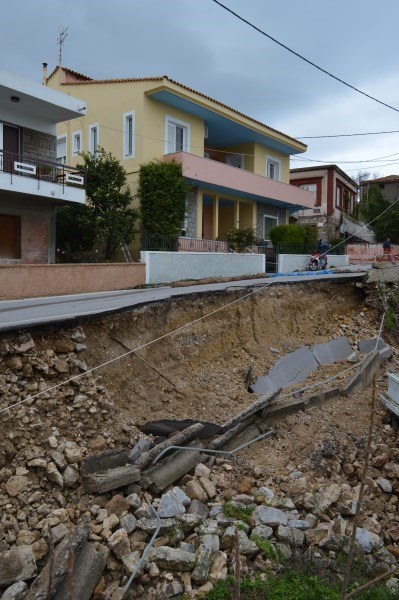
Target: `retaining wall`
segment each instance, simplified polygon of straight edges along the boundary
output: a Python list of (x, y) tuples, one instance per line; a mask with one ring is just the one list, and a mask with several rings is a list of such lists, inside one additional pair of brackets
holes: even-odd
[[(303, 255), (291, 254), (278, 254), (278, 273), (291, 273), (298, 270), (309, 270), (308, 267), (310, 259), (310, 255), (308, 254)], [(327, 268), (336, 267), (340, 267), (349, 265), (349, 257), (346, 255), (333, 255), (327, 254)]]
[(259, 254), (221, 253), (189, 252), (166, 252), (146, 251), (141, 253), (141, 260), (146, 263), (146, 284), (168, 283), (181, 280), (218, 277), (250, 276), (265, 272), (265, 255)]
[(35, 297), (117, 290), (131, 288), (145, 283), (145, 264), (139, 263), (106, 263), (104, 264), (88, 264), (4, 265), (0, 265), (0, 300)]

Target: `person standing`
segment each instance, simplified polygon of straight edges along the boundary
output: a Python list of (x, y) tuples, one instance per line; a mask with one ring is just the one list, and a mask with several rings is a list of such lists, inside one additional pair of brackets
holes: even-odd
[(384, 242), (383, 245), (383, 250), (384, 254), (390, 254), (391, 250), (391, 244), (389, 236)]

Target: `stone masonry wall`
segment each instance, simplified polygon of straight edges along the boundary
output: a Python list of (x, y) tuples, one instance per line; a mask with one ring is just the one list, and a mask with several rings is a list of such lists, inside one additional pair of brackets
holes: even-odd
[(57, 137), (52, 135), (25, 128), (23, 131), (22, 152), (23, 154), (34, 159), (36, 158), (40, 160), (48, 160), (55, 163), (57, 157), (56, 152), (56, 145)]
[(257, 212), (256, 231), (256, 235), (257, 239), (262, 240), (264, 239), (264, 216), (266, 215), (278, 218), (278, 224), (285, 224), (285, 209), (280, 209), (276, 207), (269, 205), (257, 203)]
[(185, 221), (186, 227), (186, 236), (188, 237), (197, 238), (197, 204), (198, 188), (193, 188), (187, 193), (186, 213), (186, 217)]

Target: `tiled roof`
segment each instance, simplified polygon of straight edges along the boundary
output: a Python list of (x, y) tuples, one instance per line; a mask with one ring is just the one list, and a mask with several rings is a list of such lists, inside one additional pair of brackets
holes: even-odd
[(362, 181), (361, 185), (367, 184), (380, 183), (386, 183), (393, 182), (391, 183), (399, 182), (399, 175), (390, 175), (386, 176), (374, 179)]
[[(78, 75), (78, 76), (86, 80), (67, 82), (61, 85), (73, 85), (104, 84), (108, 84), (150, 81), (167, 81), (201, 97), (207, 100), (215, 103), (222, 107), (231, 111), (240, 116), (248, 119), (255, 123), (289, 139), (298, 144), (299, 142), (304, 148), (308, 147), (304, 143), (290, 136), (243, 113), (215, 99), (170, 78), (166, 75), (161, 76), (137, 78), (96, 79), (90, 78), (75, 72), (67, 68), (61, 67), (67, 72)], [(50, 76), (52, 76), (59, 67), (57, 67)]]
[(58, 65), (55, 68), (52, 72), (48, 77), (47, 79), (49, 79), (55, 74), (58, 69), (62, 69), (72, 75), (76, 76), (82, 80), (84, 80), (85, 83), (92, 80), (92, 78), (83, 74), (77, 72), (71, 69), (62, 67)]

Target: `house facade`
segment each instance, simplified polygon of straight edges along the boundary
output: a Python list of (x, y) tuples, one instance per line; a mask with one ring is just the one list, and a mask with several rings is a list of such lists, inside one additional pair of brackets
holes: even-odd
[(360, 192), (361, 196), (365, 192), (372, 186), (374, 185), (378, 186), (381, 191), (384, 198), (385, 199), (390, 202), (393, 202), (399, 199), (399, 175), (391, 175), (369, 180), (367, 180), (360, 182)]
[(310, 167), (291, 169), (290, 174), (290, 184), (313, 193), (314, 205), (311, 209), (301, 209), (294, 215), (299, 224), (313, 224), (317, 226), (319, 233), (317, 238), (329, 241), (340, 236), (343, 214), (351, 215), (357, 200), (358, 188), (357, 183), (336, 165), (325, 165), (321, 167)]
[(85, 104), (81, 100), (0, 70), (0, 264), (41, 263), (55, 262), (55, 207), (64, 204), (85, 202), (85, 174), (74, 168), (57, 162), (57, 144), (56, 125), (61, 121), (67, 120), (71, 122), (75, 118), (86, 114)]
[(313, 206), (313, 194), (289, 184), (290, 155), (305, 152), (306, 145), (166, 76), (134, 79), (95, 80), (66, 68), (57, 67), (47, 79), (47, 86), (84, 98), (88, 107), (87, 117), (60, 124), (57, 130), (59, 154), (71, 164), (77, 164), (80, 150), (94, 152), (99, 145), (117, 157), (125, 168), (132, 193), (136, 193), (140, 166), (154, 160), (176, 160), (181, 162), (184, 176), (191, 186), (187, 200), (186, 219), (182, 227), (187, 237), (213, 240), (225, 238), (228, 230), (234, 227), (253, 227), (259, 239), (267, 239), (272, 226), (288, 222), (290, 213), (300, 208)]

